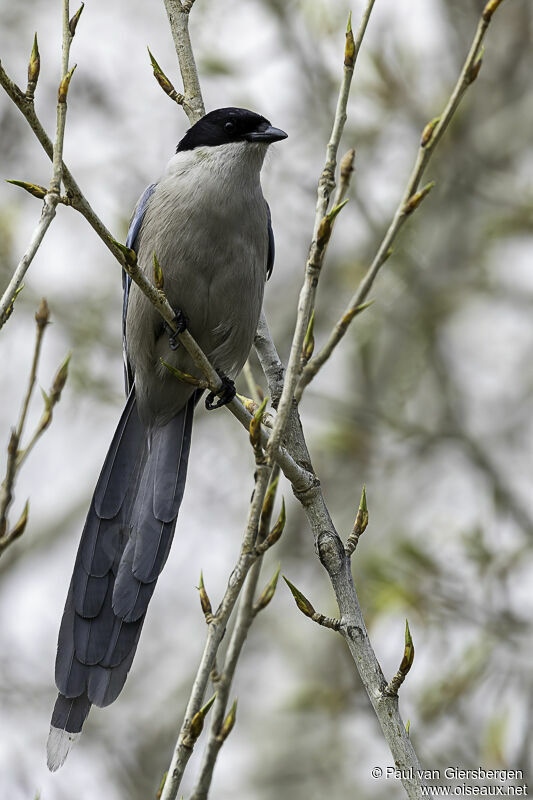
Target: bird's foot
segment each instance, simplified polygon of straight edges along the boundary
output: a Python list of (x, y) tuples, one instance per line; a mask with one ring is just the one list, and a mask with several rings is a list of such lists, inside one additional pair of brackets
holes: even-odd
[[(214, 410), (222, 407), (232, 401), (236, 394), (236, 389), (233, 381), (223, 373), (217, 369), (217, 373), (221, 379), (222, 383), (221, 389), (217, 394), (210, 392), (206, 398), (205, 403), (206, 410)], [(215, 398), (218, 401), (215, 403)]]
[(175, 315), (173, 322), (177, 330), (173, 330), (165, 321), (165, 328), (168, 334), (170, 348), (174, 351), (178, 349), (179, 345), (179, 341), (178, 336), (188, 328), (188, 320), (184, 312), (180, 309), (174, 309)]

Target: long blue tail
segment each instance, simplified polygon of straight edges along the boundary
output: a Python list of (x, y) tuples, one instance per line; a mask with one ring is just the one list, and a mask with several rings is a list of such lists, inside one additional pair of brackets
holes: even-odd
[(150, 598), (169, 553), (185, 483), (190, 446), (195, 397), (165, 426), (148, 428), (140, 422), (132, 389), (111, 444), (92, 499), (79, 547), (59, 633), (55, 677), (59, 692), (53, 712), (47, 748), (49, 770), (55, 771), (63, 764), (73, 743), (78, 736), (92, 704), (106, 706), (114, 701), (122, 689), (134, 656)]

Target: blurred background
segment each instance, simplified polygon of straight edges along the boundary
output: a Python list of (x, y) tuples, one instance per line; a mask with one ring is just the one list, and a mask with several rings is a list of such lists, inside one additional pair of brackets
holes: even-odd
[[(374, 305), (356, 320), (337, 352), (308, 390), (300, 407), (311, 451), (335, 524), (347, 537), (365, 481), (371, 520), (353, 561), (354, 575), (374, 647), (389, 680), (400, 665), (406, 616), (417, 648), (414, 666), (401, 692), (401, 709), (424, 767), (482, 767), (532, 770), (533, 734), (532, 560), (533, 213), (533, 6), (525, 0), (502, 3), (487, 37), (484, 64), (426, 174), (437, 186), (406, 227), (373, 290)], [(247, 437), (228, 413), (197, 414), (188, 482), (173, 551), (157, 587), (126, 689), (111, 708), (91, 711), (82, 739), (59, 774), (46, 772), (44, 749), (55, 692), (53, 669), (58, 628), (84, 515), (123, 402), (120, 269), (83, 218), (60, 206), (9, 321), (0, 334), (0, 442), (3, 474), (7, 441), (26, 387), (34, 340), (33, 313), (45, 294), (54, 321), (46, 332), (38, 381), (47, 390), (65, 353), (72, 350), (71, 373), (52, 424), (19, 474), (12, 523), (30, 496), (30, 518), (25, 534), (0, 558), (0, 796), (12, 799), (152, 798), (167, 766), (206, 634), (196, 588), (201, 568), (214, 606), (219, 601), (236, 558), (252, 486), (253, 460)], [(323, 164), (342, 68), (345, 24), (351, 7), (356, 25), (364, 3), (329, 0), (196, 0), (190, 28), (207, 108), (238, 104), (258, 111), (291, 135), (273, 150), (262, 175), (277, 240), (276, 266), (266, 293), (266, 310), (280, 353), (286, 358), (313, 221), (316, 182)], [(403, 797), (400, 782), (371, 779), (372, 766), (389, 766), (392, 760), (342, 638), (305, 620), (281, 584), (272, 603), (254, 622), (232, 691), (239, 699), (238, 722), (221, 753), (211, 794), (219, 800)], [(442, 111), (469, 47), (484, 0), (377, 0), (356, 71), (341, 151), (358, 150), (349, 203), (338, 221), (319, 288), (315, 336), (320, 347), (362, 277), (403, 191), (425, 123)], [(117, 238), (124, 240), (130, 212), (144, 187), (157, 178), (187, 127), (186, 116), (161, 91), (151, 74), (146, 45), (179, 90), (181, 84), (163, 3), (119, 0), (86, 4), (70, 57), (78, 65), (69, 96), (65, 159), (92, 205)], [(54, 132), (60, 46), (61, 2), (0, 3), (0, 58), (9, 75), (23, 87), (34, 30), (38, 31), (42, 67), (35, 107), (49, 133)], [(335, 602), (302, 512), (282, 481), (289, 512), (285, 535), (265, 561), (263, 584), (278, 565), (324, 614), (336, 615)], [(51, 166), (21, 115), (3, 92), (0, 96), (0, 175), (48, 185)], [(0, 186), (0, 290), (6, 285), (40, 216), (40, 202), (4, 182)], [(191, 790), (204, 739), (198, 741), (182, 790)], [(30, 413), (29, 432), (43, 410), (37, 391)]]

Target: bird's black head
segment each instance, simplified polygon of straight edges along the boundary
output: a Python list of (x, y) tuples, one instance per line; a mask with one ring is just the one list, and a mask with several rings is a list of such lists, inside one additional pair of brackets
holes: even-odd
[(246, 109), (230, 107), (215, 110), (207, 114), (191, 127), (179, 143), (176, 152), (191, 150), (203, 146), (216, 146), (241, 141), (271, 143), (286, 138), (287, 134), (278, 128), (274, 128), (266, 118)]

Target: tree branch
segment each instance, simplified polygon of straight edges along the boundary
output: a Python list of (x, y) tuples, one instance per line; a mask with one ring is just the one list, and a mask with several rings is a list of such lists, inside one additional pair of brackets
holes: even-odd
[(205, 114), (205, 110), (188, 27), (189, 23), (189, 13), (195, 0), (186, 0), (182, 3), (178, 0), (164, 0), (165, 5), (178, 59), (184, 87), (184, 101), (183, 106), (191, 124), (195, 123)]
[(305, 388), (329, 358), (346, 332), (357, 310), (368, 296), (378, 272), (391, 254), (392, 245), (410, 214), (418, 207), (432, 186), (432, 183), (419, 192), (417, 190), (426, 168), (437, 146), (469, 86), (476, 79), (482, 64), (482, 44), (496, 6), (491, 5), (492, 0), (486, 6), (481, 16), (469, 51), (458, 79), (442, 114), (427, 124), (422, 133), (418, 154), (412, 171), (388, 229), (367, 272), (340, 319), (338, 320), (322, 350), (305, 366), (299, 380), (295, 395), (299, 402)]
[[(398, 698), (385, 694), (387, 683), (369, 638), (351, 572), (351, 560), (330, 517), (317, 475), (312, 484), (306, 491), (299, 491), (293, 486), (294, 493), (304, 509), (314, 538), (315, 548), (322, 564), (327, 571), (336, 597), (340, 613), (340, 632), (344, 637), (375, 712), (396, 765), (402, 772), (402, 782), (409, 798), (419, 800), (425, 795), (422, 788), (424, 784), (420, 777), (420, 765), (400, 714), (398, 706)], [(263, 319), (255, 344), (262, 367), (269, 381), (269, 391), (271, 396), (279, 393), (283, 378), (283, 367)], [(303, 464), (312, 472), (311, 462), (297, 408), (292, 406), (288, 421), (286, 448), (295, 456), (298, 463)]]
[(54, 406), (59, 402), (68, 374), (68, 357), (60, 366), (48, 395), (43, 392), (45, 407), (43, 414), (29, 443), (24, 449), (19, 449), (23, 435), (29, 406), (35, 384), (43, 337), (49, 321), (49, 310), (44, 297), (35, 315), (36, 327), (36, 337), (28, 385), (23, 401), (18, 423), (12, 431), (7, 450), (7, 459), (6, 474), (0, 489), (0, 554), (23, 533), (27, 523), (29, 506), (27, 501), (22, 515), (11, 531), (8, 530), (8, 513), (12, 502), (17, 473), (38, 440), (51, 423)]
[(208, 625), (208, 632), (204, 650), (188, 702), (183, 722), (177, 739), (168, 773), (161, 796), (161, 800), (175, 800), (185, 768), (193, 750), (194, 742), (190, 735), (191, 721), (201, 706), (211, 671), (214, 665), (217, 652), (225, 632), (226, 624), (232, 612), (250, 568), (260, 558), (254, 546), (271, 470), (265, 463), (257, 468), (256, 473), (255, 486), (238, 561), (230, 577), (225, 594), (212, 620)]
[[(224, 721), (232, 683), (240, 656), (249, 630), (258, 612), (268, 605), (274, 594), (279, 573), (279, 568), (255, 605), (254, 600), (262, 565), (262, 555), (260, 555), (249, 571), (240, 602), (236, 621), (227, 650), (222, 671), (214, 682), (217, 690), (208, 738), (203, 755), (196, 786), (189, 800), (206, 800), (209, 791), (217, 758), (224, 741)], [(271, 520), (273, 504), (278, 478), (279, 468), (275, 468), (272, 473), (269, 490), (262, 509), (257, 537), (259, 545), (255, 552), (262, 554), (267, 548), (269, 536), (268, 529)], [(283, 529), (284, 519), (278, 536), (274, 527), (270, 536), (274, 541), (278, 540)]]
[(279, 401), (277, 418), (270, 439), (268, 454), (271, 460), (275, 460), (275, 455), (280, 445), (293, 401), (294, 394), (301, 366), (300, 360), (304, 339), (314, 305), (317, 285), (335, 217), (342, 205), (336, 207), (327, 215), (330, 197), (335, 184), (335, 173), (337, 161), (337, 154), (346, 119), (346, 110), (355, 64), (375, 0), (368, 0), (356, 38), (353, 35), (350, 18), (346, 34), (346, 39), (343, 77), (339, 92), (333, 126), (327, 147), (326, 162), (318, 183), (316, 208), (313, 235), (305, 270), (305, 276), (298, 303), (297, 318), (283, 387)]
[[(55, 143), (52, 149), (53, 171), (49, 189), (45, 196), (40, 220), (33, 234), (27, 249), (19, 263), (0, 301), (0, 329), (5, 324), (12, 311), (14, 302), (26, 273), (34, 257), (38, 250), (49, 227), (56, 214), (56, 208), (60, 200), (60, 189), (63, 167), (62, 157), (67, 108), (67, 96), (70, 79), (75, 68), (69, 72), (68, 67), (70, 49), (73, 37), (69, 25), (69, 0), (63, 0), (62, 10), (63, 24), (62, 59), (61, 80), (58, 92), (56, 134)], [(28, 87), (25, 95), (8, 79), (11, 91), (19, 96), (20, 101), (24, 100), (29, 106), (33, 107), (33, 97), (39, 74), (40, 64), (36, 36), (35, 38), (28, 73)], [(0, 71), (3, 72), (0, 63)]]

